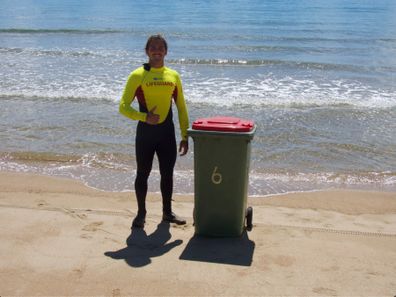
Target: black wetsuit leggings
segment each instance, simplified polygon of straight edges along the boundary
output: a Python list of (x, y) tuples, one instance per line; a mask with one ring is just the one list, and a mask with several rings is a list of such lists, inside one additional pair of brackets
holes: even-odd
[(173, 190), (173, 173), (177, 155), (177, 149), (174, 126), (172, 121), (166, 121), (166, 123), (155, 125), (150, 125), (143, 122), (139, 122), (137, 128), (135, 145), (136, 149), (137, 172), (135, 182), (135, 190), (138, 206), (138, 212), (142, 214), (146, 213), (145, 201), (148, 189), (148, 180), (152, 167), (154, 156), (156, 154), (158, 158), (160, 174), (161, 176), (160, 187), (162, 196), (163, 208), (163, 212), (167, 214), (171, 213), (171, 202)]

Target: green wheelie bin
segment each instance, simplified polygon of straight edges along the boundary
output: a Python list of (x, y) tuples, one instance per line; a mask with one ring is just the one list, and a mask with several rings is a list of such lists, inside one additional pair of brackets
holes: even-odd
[(252, 227), (253, 208), (247, 206), (247, 195), (248, 191), (251, 144), (256, 128), (254, 122), (234, 117), (214, 117), (210, 118), (197, 119), (188, 131), (188, 135), (194, 140), (194, 211), (193, 215), (195, 230), (195, 234), (204, 236), (223, 237), (234, 237), (241, 236), (245, 228), (250, 231)]

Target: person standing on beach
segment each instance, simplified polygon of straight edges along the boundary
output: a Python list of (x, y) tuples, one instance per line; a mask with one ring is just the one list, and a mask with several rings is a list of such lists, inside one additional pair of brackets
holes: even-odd
[[(168, 48), (166, 40), (160, 35), (151, 35), (147, 41), (145, 51), (149, 61), (136, 69), (129, 76), (119, 106), (120, 113), (133, 120), (138, 120), (135, 142), (137, 169), (135, 184), (135, 190), (138, 207), (138, 212), (132, 223), (133, 227), (144, 228), (146, 213), (146, 197), (148, 189), (148, 178), (151, 172), (154, 155), (157, 155), (161, 177), (160, 184), (163, 208), (163, 220), (181, 225), (187, 223), (172, 212), (173, 177), (174, 167), (177, 156), (177, 146), (172, 111), (172, 97), (177, 108), (181, 135), (181, 140), (179, 146), (179, 152), (182, 157), (188, 150), (187, 130), (189, 126), (188, 112), (184, 97), (180, 76), (176, 71), (165, 66), (164, 61)], [(134, 109), (131, 105), (136, 97), (138, 101), (139, 111)]]

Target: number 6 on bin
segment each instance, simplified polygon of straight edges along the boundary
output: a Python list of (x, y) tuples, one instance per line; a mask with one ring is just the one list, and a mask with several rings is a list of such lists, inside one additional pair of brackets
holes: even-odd
[(218, 171), (217, 172), (218, 168), (219, 167), (215, 166), (212, 174), (211, 179), (214, 184), (220, 184), (222, 181), (222, 176)]

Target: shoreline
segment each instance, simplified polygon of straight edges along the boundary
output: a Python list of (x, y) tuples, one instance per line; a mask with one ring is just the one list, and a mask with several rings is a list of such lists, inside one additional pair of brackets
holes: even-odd
[[(258, 173), (250, 170), (249, 175), (248, 197), (271, 197), (277, 195), (293, 194), (295, 193), (325, 191), (355, 191), (396, 192), (396, 185), (392, 178), (393, 176), (385, 172), (376, 174), (371, 172), (368, 176), (364, 176), (349, 174), (342, 174), (335, 178), (329, 173), (318, 173), (306, 176), (304, 173), (298, 174), (290, 174), (278, 175)], [(17, 173), (39, 175), (76, 180), (82, 183), (86, 186), (100, 191), (111, 192), (134, 192), (134, 176), (135, 172), (132, 167), (125, 170), (117, 171), (95, 168), (95, 162), (101, 163), (106, 161), (97, 159), (95, 154), (92, 156), (86, 156), (89, 160), (84, 160), (85, 157), (78, 158), (78, 162), (70, 164), (66, 163), (62, 165), (56, 162), (52, 164), (45, 162), (31, 163), (23, 161), (22, 163), (16, 162), (7, 163), (7, 156), (0, 164), (0, 172)], [(194, 189), (194, 174), (192, 169), (185, 170), (180, 169), (175, 169), (174, 192), (177, 195), (193, 195)], [(156, 194), (160, 194), (160, 177), (158, 169), (153, 168), (150, 177), (150, 184), (149, 191)], [(90, 168), (91, 161), (94, 167)], [(70, 165), (70, 169), (64, 169)], [(65, 159), (64, 155), (61, 159)]]
[[(126, 196), (130, 198), (133, 203), (134, 199), (134, 190), (114, 191), (109, 191), (93, 187), (78, 179), (71, 177), (50, 175), (39, 173), (8, 171), (0, 171), (0, 192), (4, 189), (9, 190), (22, 189), (30, 192), (35, 191), (39, 192), (57, 190), (55, 191), (71, 191), (77, 194), (92, 192), (96, 194), (106, 195), (118, 197), (119, 196)], [(278, 201), (286, 199), (293, 199), (306, 197), (310, 196), (319, 199), (324, 196), (329, 197), (332, 193), (336, 193), (345, 197), (345, 195), (352, 195), (354, 199), (361, 195), (366, 198), (373, 195), (380, 198), (387, 197), (394, 197), (396, 200), (396, 191), (378, 190), (373, 190), (341, 188), (329, 188), (325, 189), (320, 189), (295, 191), (280, 193), (261, 195), (248, 195), (247, 200), (255, 205), (266, 204), (271, 205), (271, 201)], [(194, 202), (194, 193), (174, 193), (173, 196), (182, 201)], [(147, 200), (160, 200), (160, 192), (156, 192), (148, 191)], [(29, 182), (22, 184), (17, 183), (23, 177), (28, 178)], [(308, 207), (308, 205), (297, 205), (294, 207)], [(293, 203), (286, 203), (288, 207), (293, 207)], [(69, 190), (66, 190), (66, 185), (70, 187)], [(314, 201), (311, 197), (310, 202)], [(49, 181), (48, 185), (45, 180)], [(396, 212), (396, 209), (391, 210)]]
[(148, 193), (146, 228), (131, 231), (130, 226), (136, 211), (136, 203), (132, 192), (105, 192), (90, 188), (75, 180), (24, 173), (0, 172), (0, 232), (2, 240), (0, 244), (0, 278), (1, 282), (0, 295), (91, 295), (112, 296), (135, 295), (223, 295), (257, 295), (340, 296), (344, 295), (375, 296), (393, 296), (396, 291), (396, 283), (393, 277), (396, 271), (396, 192), (382, 192), (336, 190), (295, 193), (265, 197), (248, 197), (248, 204), (254, 208), (252, 232), (244, 232), (240, 238), (203, 238), (195, 236), (192, 216), (194, 196), (190, 195), (174, 195), (174, 211), (188, 220), (185, 226), (161, 223), (161, 195)]

